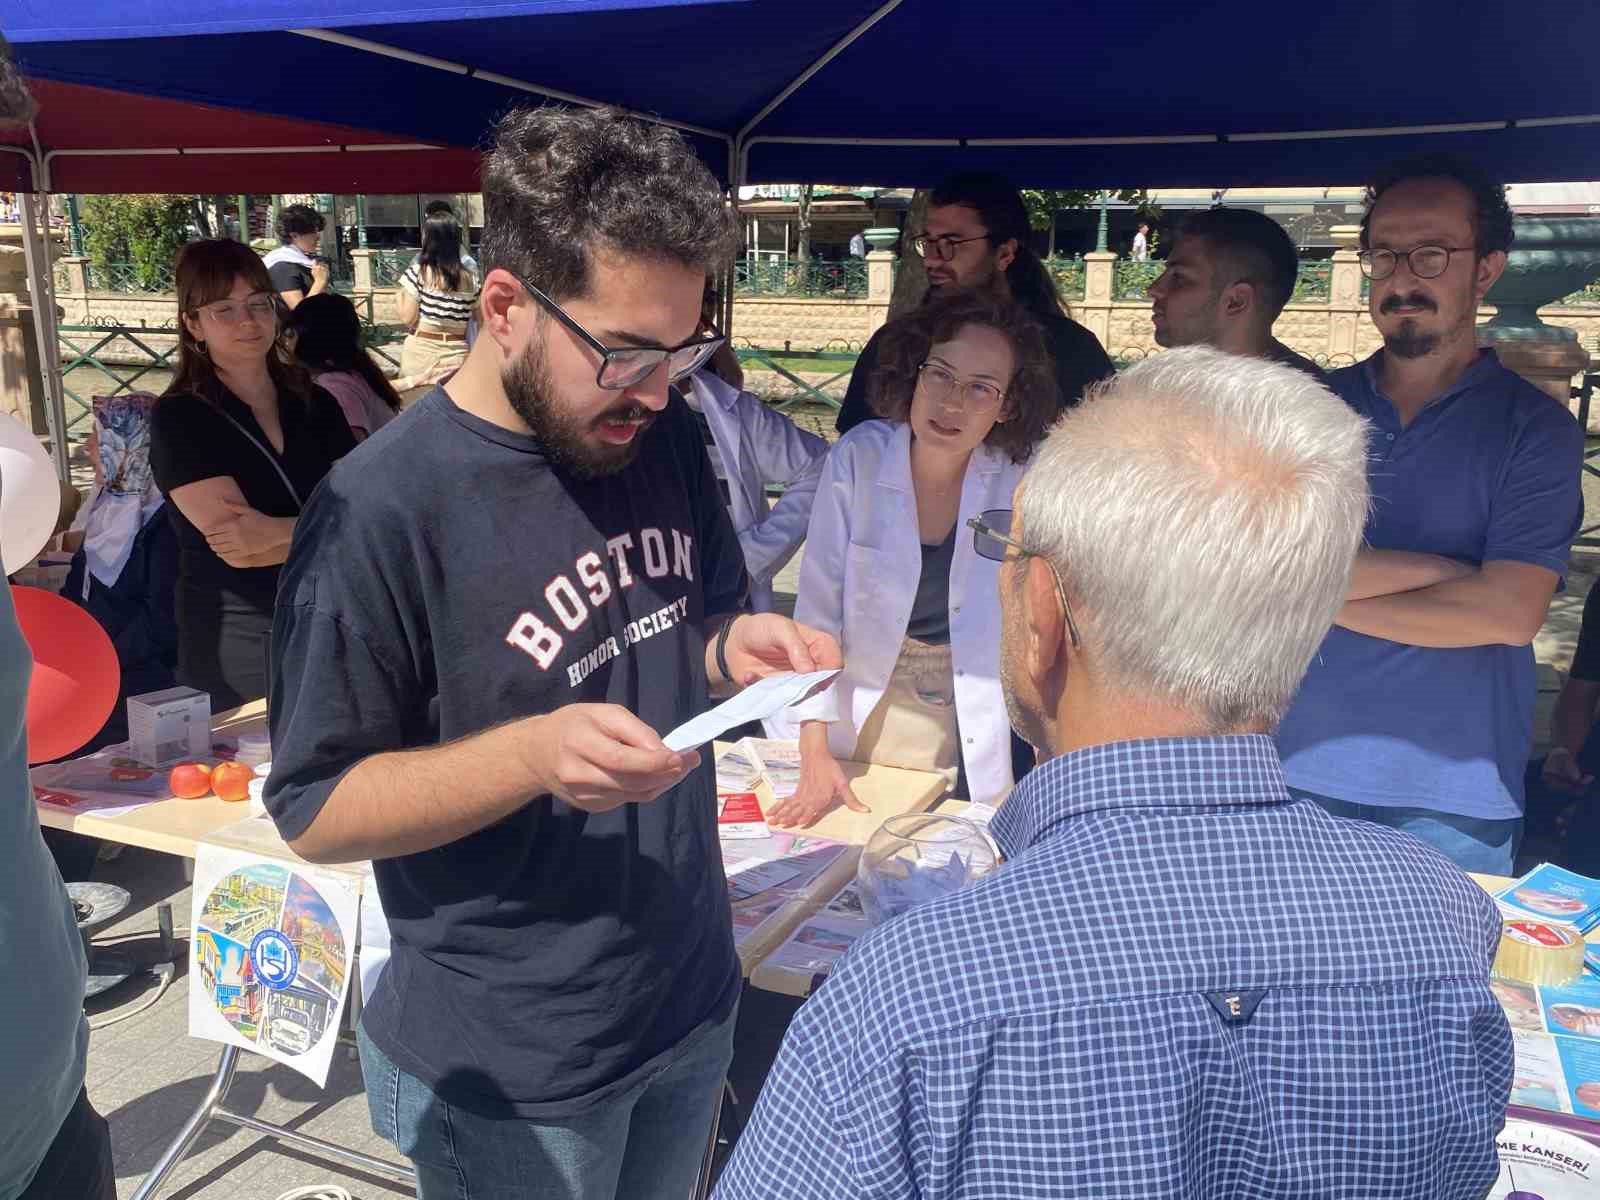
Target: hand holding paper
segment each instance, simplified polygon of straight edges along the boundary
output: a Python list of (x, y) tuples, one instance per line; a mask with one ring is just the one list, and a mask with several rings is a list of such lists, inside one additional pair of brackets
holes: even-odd
[(776, 614), (742, 614), (734, 619), (723, 651), (735, 686), (748, 686), (776, 673), (793, 672), (805, 673), (843, 667), (842, 653), (837, 641), (829, 635)]
[(760, 720), (807, 698), (829, 685), (840, 672), (835, 668), (800, 674), (789, 671), (769, 675), (730, 699), (673, 730), (661, 740), (669, 750), (682, 752), (711, 741), (726, 730), (750, 721)]

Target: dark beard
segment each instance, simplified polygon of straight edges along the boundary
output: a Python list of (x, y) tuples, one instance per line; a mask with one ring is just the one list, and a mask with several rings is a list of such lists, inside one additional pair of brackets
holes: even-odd
[(650, 413), (639, 405), (625, 403), (604, 415), (644, 416), (647, 421), (628, 444), (621, 446), (593, 447), (583, 441), (584, 427), (571, 413), (559, 411), (552, 396), (553, 386), (542, 359), (536, 358), (534, 342), (530, 342), (527, 351), (502, 373), (502, 383), (511, 407), (527, 425), (533, 437), (543, 445), (547, 457), (553, 465), (581, 480), (590, 480), (615, 474), (626, 468), (636, 457), (648, 430)]
[(1441, 336), (1438, 332), (1424, 333), (1419, 330), (1414, 321), (1408, 319), (1402, 321), (1398, 330), (1384, 337), (1385, 349), (1400, 358), (1417, 359), (1433, 353), (1440, 346)]

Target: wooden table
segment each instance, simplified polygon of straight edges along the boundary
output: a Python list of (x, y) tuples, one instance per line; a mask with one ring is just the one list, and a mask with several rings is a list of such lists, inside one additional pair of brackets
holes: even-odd
[[(886, 817), (930, 808), (944, 792), (942, 776), (849, 762), (842, 764), (856, 794), (872, 811), (859, 813), (840, 807), (801, 833), (846, 843), (850, 847), (757, 930), (740, 950), (741, 964), (746, 976), (804, 920), (853, 877), (861, 847)], [(191, 800), (172, 797), (126, 812), (104, 816), (48, 804), (37, 805), (40, 822), (45, 826), (193, 859), (201, 842), (225, 845), (295, 864), (304, 864), (266, 821), (252, 819), (248, 805), (210, 797)], [(316, 1154), (330, 1156), (391, 1178), (412, 1182), (415, 1175), (408, 1169), (226, 1109), (225, 1102), (239, 1062), (239, 1048), (225, 1045), (206, 1095), (133, 1195), (133, 1200), (150, 1200), (211, 1121), (218, 1120), (259, 1132)], [(258, 700), (214, 717), (213, 734), (227, 737), (266, 728), (266, 703)], [(332, 870), (365, 873), (367, 864), (354, 864)], [(771, 793), (763, 795), (764, 806), (771, 808)]]
[[(42, 826), (167, 853), (193, 860), (197, 844), (249, 814), (249, 805), (210, 796), (195, 800), (168, 798), (125, 813), (99, 817), (93, 810), (82, 812), (43, 803), (36, 805)], [(215, 735), (230, 736), (266, 730), (266, 702), (258, 700), (215, 716), (212, 727)], [(282, 852), (292, 858), (296, 858), (285, 844)]]

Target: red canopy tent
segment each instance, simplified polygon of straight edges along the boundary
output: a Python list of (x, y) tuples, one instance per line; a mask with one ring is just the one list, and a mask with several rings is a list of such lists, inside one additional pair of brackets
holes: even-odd
[(477, 191), (479, 154), (472, 149), (421, 144), (391, 135), (337, 125), (237, 111), (188, 102), (45, 80), (30, 80), (30, 88), (39, 106), (36, 144), (26, 128), (0, 133), (0, 190), (83, 193), (160, 191), (229, 193), (243, 189), (262, 192), (414, 192), (425, 179), (425, 190)]

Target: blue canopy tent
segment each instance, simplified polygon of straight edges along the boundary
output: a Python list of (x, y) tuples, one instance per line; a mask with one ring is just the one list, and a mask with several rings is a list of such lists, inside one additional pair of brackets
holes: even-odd
[(1292, 8), (1276, 0), (1230, 0), (1134, 11), (1119, 0), (807, 0), (375, 0), (80, 0), (9, 0), (0, 27), (47, 102), (34, 128), (1, 141), (0, 185), (35, 191), (207, 190), (198, 181), (227, 176), (230, 190), (391, 191), (397, 174), (438, 190), (473, 188), (471, 151), (507, 105), (543, 100), (615, 104), (682, 129), (727, 184), (825, 179), (925, 185), (956, 166), (994, 168), (1035, 187), (1305, 185), (1364, 178), (1379, 162), (1429, 146), (1474, 154), (1517, 182), (1584, 179), (1600, 173), (1600, 111), (1586, 48), (1600, 43), (1600, 6), (1551, 3), (1340, 0)]
[[(1425, 145), (1447, 146), (1491, 160), (1506, 178), (1527, 182), (1591, 177), (1600, 158), (1600, 115), (1587, 48), (1600, 42), (1600, 7), (1551, 3), (1337, 0), (1298, 8), (1273, 0), (1236, 0), (1136, 11), (1115, 0), (985, 0), (504, 0), (453, 5), (419, 0), (152, 0), (10, 0), (0, 25), (29, 77), (375, 131), (415, 144), (472, 148), (505, 105), (538, 97), (617, 104), (683, 127), (728, 183), (832, 178), (904, 185), (927, 183), (954, 165), (996, 166), (1031, 186), (1306, 184), (1363, 177), (1376, 162)], [(42, 184), (70, 191), (65, 156)], [(242, 155), (237, 187), (257, 186)]]

